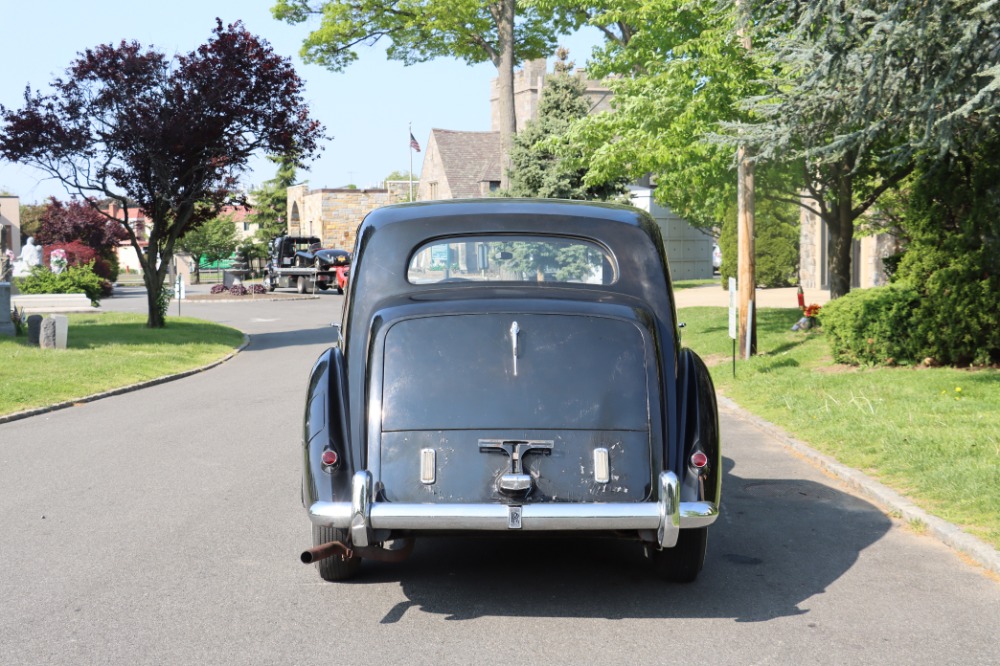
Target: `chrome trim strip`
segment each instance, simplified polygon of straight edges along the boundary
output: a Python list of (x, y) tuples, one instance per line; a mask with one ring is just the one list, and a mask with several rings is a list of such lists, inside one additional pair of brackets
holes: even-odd
[(431, 485), (435, 483), (436, 479), (436, 449), (425, 448), (420, 450), (420, 480), (422, 484)]
[(372, 540), (372, 531), (370, 514), (373, 496), (373, 482), (372, 475), (366, 471), (359, 471), (354, 474), (352, 481), (352, 496), (350, 525), (352, 544), (361, 547), (369, 546)]
[(594, 449), (593, 453), (594, 475), (595, 482), (605, 484), (610, 481), (610, 475), (609, 452), (607, 448), (600, 447)]
[(657, 505), (659, 510), (660, 520), (657, 533), (657, 539), (661, 548), (672, 547), (676, 545), (679, 535), (680, 525), (680, 484), (675, 474), (669, 471), (660, 473), (659, 480), (659, 501)]
[[(660, 503), (647, 502), (643, 503), (586, 503), (528, 504), (522, 506), (522, 529), (528, 531), (599, 530), (659, 529), (661, 521)], [(369, 529), (504, 531), (510, 529), (509, 507), (503, 504), (404, 504), (382, 502), (369, 505)], [(353, 529), (354, 514), (352, 505), (346, 502), (316, 502), (309, 507), (309, 519), (316, 525)], [(678, 519), (680, 529), (704, 527), (712, 524), (718, 516), (718, 508), (711, 502), (680, 502)]]

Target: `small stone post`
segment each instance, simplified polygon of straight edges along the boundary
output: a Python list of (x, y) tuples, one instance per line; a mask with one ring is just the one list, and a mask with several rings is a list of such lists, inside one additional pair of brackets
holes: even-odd
[(40, 335), (40, 347), (43, 349), (55, 349), (57, 344), (56, 339), (56, 321), (50, 317), (44, 319), (41, 324)]
[(68, 316), (55, 314), (50, 317), (55, 323), (55, 347), (58, 349), (66, 349), (68, 341)]
[(9, 282), (0, 282), (0, 335), (15, 335), (16, 330), (11, 320), (11, 286)]
[(40, 340), (40, 333), (43, 316), (34, 314), (27, 317), (28, 343), (32, 345), (38, 345)]

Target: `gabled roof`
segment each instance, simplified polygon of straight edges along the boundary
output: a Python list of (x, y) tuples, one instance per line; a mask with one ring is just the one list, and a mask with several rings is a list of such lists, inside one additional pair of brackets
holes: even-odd
[(440, 160), (448, 181), (449, 187), (453, 198), (471, 198), (481, 196), (480, 181), (501, 181), (500, 153), (501, 149), (499, 132), (475, 132), (432, 129), (431, 133), (436, 145)]

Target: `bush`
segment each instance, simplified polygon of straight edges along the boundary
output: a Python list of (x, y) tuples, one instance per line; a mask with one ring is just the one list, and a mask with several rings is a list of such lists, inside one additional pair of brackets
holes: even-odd
[(52, 273), (46, 266), (37, 266), (33, 267), (29, 276), (22, 278), (16, 278), (19, 291), (25, 294), (85, 293), (95, 307), (99, 304), (106, 281), (95, 274), (92, 268), (92, 263), (81, 266), (71, 266), (59, 274)]
[(990, 365), (1000, 363), (1000, 163), (994, 157), (1000, 149), (1000, 132), (994, 132), (991, 138), (970, 143), (960, 152), (918, 169), (906, 213), (906, 228), (911, 240), (894, 276), (897, 283), (909, 285), (920, 294), (919, 304), (914, 314), (912, 335), (918, 340), (922, 356), (947, 365)]
[(912, 363), (921, 359), (921, 343), (913, 334), (913, 322), (920, 298), (919, 293), (909, 285), (895, 285), (855, 290), (827, 304), (822, 310), (823, 327), (835, 361), (857, 365), (871, 365)]

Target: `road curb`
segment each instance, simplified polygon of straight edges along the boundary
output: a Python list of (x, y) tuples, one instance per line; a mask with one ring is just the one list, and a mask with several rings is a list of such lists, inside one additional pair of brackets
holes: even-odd
[(229, 360), (239, 353), (249, 345), (250, 339), (244, 332), (242, 344), (232, 352), (217, 360), (200, 367), (142, 382), (114, 389), (100, 393), (51, 405), (0, 416), (0, 424), (6, 423), (71, 407), (105, 398), (130, 392), (187, 377), (213, 368)]
[(805, 443), (792, 437), (781, 428), (745, 410), (729, 398), (718, 396), (719, 405), (769, 435), (817, 467), (835, 476), (860, 495), (876, 504), (892, 517), (897, 517), (911, 524), (921, 524), (925, 526), (924, 532), (970, 559), (990, 572), (1000, 575), (1000, 553), (989, 544), (963, 531), (959, 527), (924, 511), (907, 498), (857, 470), (846, 466), (831, 457), (817, 451)]

